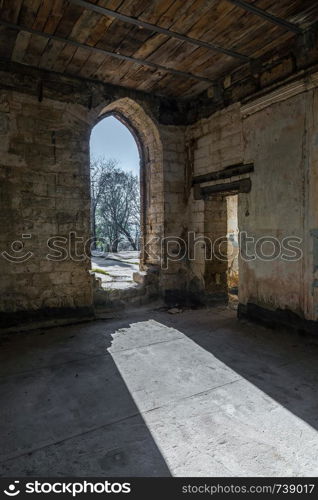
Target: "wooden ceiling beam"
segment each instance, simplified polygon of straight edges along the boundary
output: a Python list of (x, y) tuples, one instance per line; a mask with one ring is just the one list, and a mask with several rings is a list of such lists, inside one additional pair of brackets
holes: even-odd
[(264, 19), (270, 22), (297, 34), (302, 34), (304, 33), (303, 29), (296, 25), (274, 15), (258, 7), (243, 0), (225, 0), (235, 5)]
[(179, 70), (174, 69), (167, 66), (160, 65), (152, 62), (116, 53), (103, 49), (88, 45), (72, 40), (26, 27), (4, 21), (0, 19), (0, 25), (7, 27), (7, 28), (26, 32), (52, 40), (75, 46), (75, 47), (85, 49), (93, 53), (98, 53), (124, 61), (128, 61), (139, 65), (148, 67), (178, 76), (184, 78), (190, 78), (198, 81), (205, 82), (211, 85), (216, 84), (213, 80), (197, 75)]
[(99, 13), (99, 14), (115, 18), (127, 23), (135, 25), (153, 32), (159, 33), (171, 38), (175, 38), (184, 42), (190, 43), (199, 47), (203, 47), (216, 52), (225, 54), (234, 58), (240, 59), (245, 62), (250, 62), (252, 58), (232, 50), (220, 46), (216, 44), (207, 42), (189, 37), (181, 34), (141, 20), (137, 18), (129, 16), (113, 10), (96, 5), (84, 0), (67, 0), (71, 3), (82, 7), (88, 10)]

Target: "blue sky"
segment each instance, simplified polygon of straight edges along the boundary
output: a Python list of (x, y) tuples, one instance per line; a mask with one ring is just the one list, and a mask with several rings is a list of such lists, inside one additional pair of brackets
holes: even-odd
[(92, 130), (90, 142), (90, 151), (91, 157), (97, 158), (100, 156), (117, 159), (120, 167), (127, 171), (131, 171), (135, 175), (139, 175), (139, 155), (136, 143), (131, 133), (123, 124), (113, 117), (107, 117), (97, 124)]

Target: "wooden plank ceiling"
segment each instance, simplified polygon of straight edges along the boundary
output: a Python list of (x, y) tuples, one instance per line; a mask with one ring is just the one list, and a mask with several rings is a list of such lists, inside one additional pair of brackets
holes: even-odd
[[(0, 0), (0, 22), (17, 25), (21, 28), (0, 24), (0, 57), (32, 66), (115, 84), (164, 95), (186, 97), (198, 94), (209, 87), (210, 83), (246, 63), (238, 58), (167, 36), (85, 8), (71, 1), (63, 0)], [(215, 44), (234, 51), (253, 59), (262, 58), (265, 54), (286, 44), (297, 35), (292, 31), (273, 23), (226, 0), (88, 0), (92, 3), (196, 39)], [(318, 0), (245, 0), (255, 6), (305, 29), (318, 20)], [(148, 67), (132, 61), (120, 60), (102, 52), (96, 52), (69, 43), (28, 32), (27, 28), (33, 30), (133, 58), (204, 78), (206, 81), (183, 75), (176, 75), (157, 67)]]

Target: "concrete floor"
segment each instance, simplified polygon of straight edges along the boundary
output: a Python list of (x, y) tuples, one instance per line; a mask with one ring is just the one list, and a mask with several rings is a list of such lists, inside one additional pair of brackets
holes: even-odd
[(318, 476), (318, 345), (311, 339), (304, 339), (290, 333), (273, 331), (237, 321), (234, 312), (225, 308), (209, 310), (186, 311), (172, 316), (165, 311), (140, 309), (121, 317), (96, 322), (12, 335), (1, 342), (0, 367), (1, 413), (0, 440), (0, 475), (5, 476), (128, 476), (291, 476)]

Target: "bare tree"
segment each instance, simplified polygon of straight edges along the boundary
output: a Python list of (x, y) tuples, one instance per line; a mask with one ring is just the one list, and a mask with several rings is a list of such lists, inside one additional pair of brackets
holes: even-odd
[(103, 193), (105, 180), (106, 181), (104, 173), (107, 168), (116, 167), (118, 163), (115, 159), (107, 159), (100, 157), (100, 158), (92, 160), (90, 167), (91, 173), (90, 177), (91, 183), (91, 227), (92, 237), (94, 238), (94, 242), (96, 242), (97, 236), (96, 219), (97, 213), (97, 208), (101, 200), (101, 197)]
[(108, 242), (108, 249), (113, 252), (118, 252), (118, 244), (122, 241), (128, 241), (131, 247), (135, 250), (139, 249), (140, 227), (140, 205), (139, 182), (138, 177), (121, 169), (116, 160), (100, 158), (92, 161), (92, 217), (94, 226), (92, 228), (93, 235), (101, 237)]

